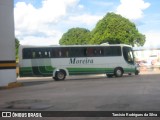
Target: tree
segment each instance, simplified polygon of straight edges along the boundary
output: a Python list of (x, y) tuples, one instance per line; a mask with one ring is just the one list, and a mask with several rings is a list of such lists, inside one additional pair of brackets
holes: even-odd
[(59, 42), (61, 46), (62, 45), (81, 45), (88, 44), (90, 39), (90, 31), (84, 28), (71, 28), (73, 29), (69, 29), (66, 33), (65, 32)]
[(16, 61), (18, 58), (18, 51), (19, 47), (20, 43), (19, 45), (19, 41), (16, 37), (15, 39), (15, 43), (16, 51)]
[(92, 44), (99, 44), (107, 42), (110, 44), (129, 44), (133, 46), (135, 45), (135, 44), (139, 46), (144, 44), (145, 40), (145, 36), (138, 32), (138, 31), (135, 24), (131, 22), (127, 19), (121, 16), (114, 13), (108, 13), (103, 19), (98, 22), (96, 26), (91, 32), (91, 38), (92, 38), (90, 42)]
[(120, 15), (113, 13), (108, 13), (103, 19), (98, 22), (96, 26), (91, 32), (88, 30), (84, 28), (73, 28), (68, 30), (68, 32), (64, 33), (59, 43), (62, 45), (74, 45), (81, 44), (79, 45), (88, 44), (99, 44), (108, 42), (110, 44), (128, 44), (134, 46), (134, 45), (141, 46), (145, 43), (145, 35), (141, 34), (136, 27), (136, 25), (127, 19), (123, 17)]

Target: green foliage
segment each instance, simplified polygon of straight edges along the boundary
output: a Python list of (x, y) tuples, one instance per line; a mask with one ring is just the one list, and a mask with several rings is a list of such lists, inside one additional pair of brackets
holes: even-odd
[(98, 22), (96, 26), (91, 33), (92, 38), (90, 42), (92, 43), (90, 44), (99, 44), (107, 42), (110, 44), (129, 44), (133, 46), (136, 44), (139, 45), (143, 45), (145, 41), (145, 36), (139, 33), (134, 23), (130, 22), (129, 20), (125, 18), (120, 15), (118, 15), (114, 13), (108, 13), (103, 19)]
[(71, 28), (73, 29), (69, 29), (68, 32), (67, 32), (64, 34), (63, 35), (59, 42), (61, 45), (75, 45), (82, 44), (80, 45), (88, 44), (90, 39), (90, 31), (84, 28)]
[(84, 28), (73, 28), (69, 30), (61, 38), (59, 43), (62, 45), (72, 45), (81, 44), (79, 45), (88, 44), (99, 44), (107, 42), (110, 44), (128, 44), (134, 46), (135, 44), (139, 46), (142, 46), (145, 42), (145, 35), (141, 34), (137, 29), (135, 24), (131, 22), (127, 19), (121, 16), (114, 13), (108, 13), (103, 19), (98, 22), (96, 26), (91, 32), (88, 30)]
[(15, 43), (16, 51), (16, 61), (18, 58), (18, 51), (19, 47), (20, 43), (19, 45), (19, 41), (16, 37), (15, 39)]

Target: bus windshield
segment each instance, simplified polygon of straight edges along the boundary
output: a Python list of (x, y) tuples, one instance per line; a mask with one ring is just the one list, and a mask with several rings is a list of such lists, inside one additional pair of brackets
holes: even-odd
[(123, 47), (123, 54), (124, 58), (126, 61), (127, 62), (131, 64), (134, 64), (134, 58), (132, 48), (128, 47)]

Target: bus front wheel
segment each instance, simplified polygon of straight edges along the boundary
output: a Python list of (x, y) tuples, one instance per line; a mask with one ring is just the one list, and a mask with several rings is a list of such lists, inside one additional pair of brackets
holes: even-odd
[(123, 69), (121, 68), (115, 68), (114, 73), (115, 76), (118, 77), (122, 77), (123, 75)]
[(139, 71), (137, 69), (135, 72), (135, 75), (139, 75)]
[(66, 76), (66, 75), (65, 71), (61, 70), (59, 71), (57, 71), (55, 75), (55, 77), (53, 77), (56, 81), (60, 80), (64, 80)]

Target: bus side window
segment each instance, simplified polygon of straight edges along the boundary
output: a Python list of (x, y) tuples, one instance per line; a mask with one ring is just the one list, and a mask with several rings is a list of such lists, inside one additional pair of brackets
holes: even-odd
[(62, 56), (62, 52), (60, 50), (58, 53), (58, 57), (61, 57)]
[(44, 54), (44, 58), (48, 58), (49, 56), (47, 51), (45, 51)]
[(39, 59), (40, 58), (42, 58), (42, 52), (38, 52)]
[(25, 59), (31, 59), (32, 57), (32, 53), (30, 49), (26, 48), (25, 48), (22, 50), (23, 56), (22, 58)]
[(68, 48), (61, 48), (61, 53), (62, 53), (61, 57), (65, 57), (63, 58), (68, 57), (69, 53), (67, 52), (69, 51)]
[[(78, 47), (73, 47), (71, 48), (66, 50), (66, 57), (84, 57), (86, 56), (86, 48)], [(68, 55), (69, 56), (67, 56), (67, 55)]]
[(111, 52), (110, 47), (106, 47), (105, 50), (105, 56), (110, 56)]
[(106, 47), (105, 50), (105, 56), (121, 56), (122, 52), (121, 54), (121, 47), (119, 46), (108, 46), (110, 47)]
[(56, 57), (56, 48), (52, 48), (54, 49), (51, 49), (51, 57), (54, 58)]
[(48, 57), (51, 58), (51, 52), (49, 50), (48, 54)]
[(69, 52), (67, 50), (65, 54), (67, 54), (64, 56), (69, 57)]
[(88, 57), (92, 57), (94, 52), (93, 53), (93, 48), (87, 48), (87, 55)]
[(60, 58), (62, 54), (61, 55), (61, 51), (60, 48), (53, 48), (52, 51), (51, 56), (54, 58)]
[(104, 50), (101, 48), (99, 51), (100, 56), (104, 56)]
[(83, 52), (82, 57), (86, 57), (87, 55), (87, 48), (83, 48), (82, 51), (83, 51), (82, 54)]
[(32, 52), (32, 58), (36, 58), (36, 53), (34, 52)]
[(94, 51), (94, 56), (103, 56), (103, 49), (101, 48), (95, 48)]

